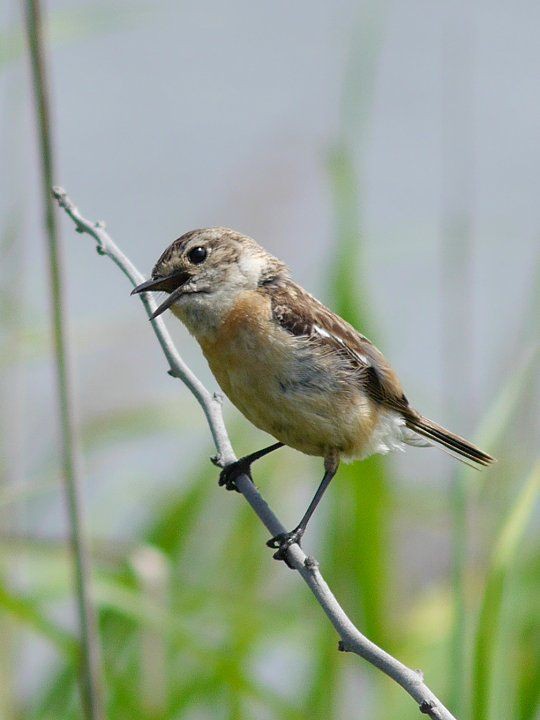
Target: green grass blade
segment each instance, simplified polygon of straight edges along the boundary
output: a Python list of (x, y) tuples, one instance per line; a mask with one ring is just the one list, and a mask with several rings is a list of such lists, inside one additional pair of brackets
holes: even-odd
[(79, 644), (76, 638), (46, 618), (38, 608), (38, 604), (8, 590), (4, 585), (0, 584), (0, 607), (14, 619), (48, 640), (58, 649), (60, 653), (72, 662), (76, 662), (78, 656)]
[(520, 629), (518, 640), (518, 656), (516, 664), (517, 673), (516, 696), (516, 703), (517, 707), (516, 720), (537, 720), (540, 716), (540, 625), (538, 621), (540, 614), (540, 604), (538, 600), (538, 590), (540, 584), (536, 575), (535, 580), (536, 589), (536, 603)]
[[(75, 42), (85, 39), (95, 34), (100, 35), (107, 32), (113, 32), (136, 25), (143, 19), (147, 21), (155, 15), (155, 8), (144, 8), (144, 6), (124, 6), (121, 11), (109, 4), (97, 5), (92, 3), (81, 7), (56, 10), (51, 13), (48, 25), (49, 34), (53, 45)], [(0, 71), (9, 64), (17, 60), (24, 54), (25, 48), (24, 34), (17, 28), (7, 28), (0, 31)]]
[[(386, 640), (385, 606), (387, 595), (387, 531), (390, 509), (387, 473), (383, 459), (378, 455), (363, 462), (340, 467), (339, 487), (333, 489), (338, 506), (336, 516), (331, 524), (333, 528), (332, 537), (336, 560), (346, 557), (354, 572), (342, 589), (349, 597), (354, 612), (361, 613), (364, 631), (376, 642), (384, 644)], [(361, 220), (358, 201), (358, 181), (350, 153), (343, 145), (332, 154), (330, 165), (337, 227), (337, 250), (333, 276), (332, 305), (341, 316), (367, 335), (372, 335), (366, 299), (361, 290), (364, 286), (361, 273), (362, 247)]]
[[(388, 586), (387, 530), (391, 511), (385, 462), (379, 455), (360, 463), (340, 466), (338, 479), (331, 488), (326, 501), (330, 507), (329, 530), (325, 538), (322, 560), (331, 586), (365, 633), (374, 641), (388, 648), (386, 606)], [(352, 152), (343, 140), (332, 152), (329, 159), (329, 171), (333, 193), (334, 213), (336, 226), (335, 261), (332, 274), (331, 305), (334, 310), (365, 334), (371, 334), (367, 300), (361, 290), (364, 286), (360, 269), (362, 248), (361, 219), (359, 207), (358, 180), (352, 158)], [(328, 630), (321, 637), (313, 674), (308, 710), (312, 716), (331, 717), (338, 705), (340, 656), (336, 651), (336, 637)]]
[[(484, 446), (493, 450), (503, 437), (520, 405), (525, 390), (538, 364), (540, 357), (540, 349), (535, 345), (526, 351), (516, 365), (508, 379), (494, 399), (480, 423), (476, 437), (476, 440), (480, 447)], [(467, 467), (463, 465), (462, 472), (472, 476)]]
[(524, 484), (503, 525), (492, 556), (478, 622), (475, 640), (472, 682), (472, 720), (488, 720), (491, 681), (494, 658), (495, 645), (498, 635), (500, 613), (506, 579), (514, 561), (519, 544), (536, 503), (540, 489), (540, 462), (538, 462)]
[[(468, 703), (462, 694), (468, 685), (466, 681), (467, 667), (464, 662), (469, 634), (465, 590), (465, 571), (467, 562), (466, 521), (466, 510), (474, 495), (488, 479), (490, 471), (481, 474), (461, 464), (456, 471), (451, 494), (452, 514), (454, 521), (452, 529), (453, 560), (452, 567), (452, 582), (454, 589), (454, 619), (450, 642), (450, 665), (451, 695), (456, 701), (456, 694), (460, 695), (457, 705), (463, 715)], [(539, 356), (538, 350), (530, 349), (523, 357), (512, 374), (495, 397), (480, 423), (475, 439), (478, 446), (496, 454), (497, 446), (503, 438), (514, 417)], [(496, 467), (491, 472), (496, 471)]]

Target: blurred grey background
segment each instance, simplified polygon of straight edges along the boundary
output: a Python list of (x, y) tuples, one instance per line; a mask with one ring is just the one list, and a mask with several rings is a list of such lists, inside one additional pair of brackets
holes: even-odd
[[(336, 212), (329, 179), (329, 157), (345, 143), (356, 164), (359, 236), (358, 286), (369, 303), (372, 336), (400, 374), (409, 399), (427, 415), (463, 434), (471, 434), (499, 389), (523, 363), (538, 337), (537, 289), (540, 225), (540, 5), (532, 0), (441, 3), (416, 0), (405, 2), (203, 2), (105, 3), (51, 0), (47, 3), (58, 181), (89, 218), (104, 220), (116, 241), (145, 274), (171, 240), (195, 226), (227, 225), (250, 235), (290, 265), (297, 280), (324, 301), (330, 299), (330, 275), (336, 255)], [(62, 218), (70, 333), (73, 341), (78, 413), (86, 444), (108, 428), (107, 418), (144, 406), (156, 423), (175, 412), (174, 428), (130, 440), (112, 432), (110, 445), (85, 458), (84, 476), (93, 535), (131, 539), (149, 516), (158, 482), (177, 484), (179, 463), (189, 466), (210, 450), (208, 434), (196, 402), (165, 373), (166, 367), (137, 298), (130, 298), (127, 280)], [(0, 7), (0, 215), (23, 241), (6, 257), (2, 272), (14, 305), (12, 319), (19, 329), (21, 363), (5, 359), (2, 381), (5, 464), (9, 478), (25, 482), (41, 472), (45, 455), (54, 474), (57, 437), (53, 367), (49, 353), (49, 311), (31, 89), (18, 3), (10, 0)], [(412, 450), (394, 460), (400, 485), (446, 485), (450, 461), (433, 451)], [(42, 536), (59, 534), (66, 520), (56, 491), (19, 511), (18, 525)], [(538, 382), (531, 380), (528, 407), (517, 423), (528, 431), (514, 437), (509, 456), (525, 471), (538, 437)], [(209, 386), (216, 386), (195, 343), (177, 323), (167, 320), (184, 356)], [(241, 453), (265, 444), (261, 432), (241, 433), (236, 450)], [(248, 424), (227, 404), (227, 418), (244, 430)], [(296, 517), (300, 499), (294, 509), (276, 505), (284, 519)]]

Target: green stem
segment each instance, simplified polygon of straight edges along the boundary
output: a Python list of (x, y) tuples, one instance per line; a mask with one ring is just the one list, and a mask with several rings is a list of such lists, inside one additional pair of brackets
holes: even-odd
[[(442, 344), (446, 413), (450, 427), (453, 420), (459, 419), (464, 433), (474, 414), (474, 387), (470, 370), (474, 351), (472, 277), (473, 245), (472, 218), (472, 156), (474, 149), (471, 118), (473, 97), (470, 79), (472, 60), (472, 20), (465, 4), (459, 3), (447, 7), (444, 21), (442, 79), (443, 118), (442, 135), (443, 165), (441, 276), (443, 293)], [(450, 646), (449, 701), (459, 719), (466, 719), (468, 685), (467, 678), (468, 663), (467, 648), (467, 597), (466, 578), (470, 540), (467, 524), (467, 514), (469, 503), (469, 485), (457, 469), (452, 477), (451, 504), (452, 534), (453, 620)]]
[(462, 715), (465, 709), (466, 673), (465, 669), (466, 655), (467, 623), (465, 581), (465, 570), (467, 563), (468, 540), (467, 529), (467, 511), (468, 499), (463, 474), (458, 471), (454, 476), (452, 482), (450, 503), (452, 519), (452, 575), (453, 595), (453, 623), (450, 644), (450, 690), (449, 694), (454, 708), (461, 708), (458, 718)]
[(489, 567), (477, 625), (473, 656), (472, 689), (472, 720), (488, 720), (490, 716), (490, 705), (494, 675), (496, 647), (501, 628), (501, 616), (504, 591), (508, 576), (515, 564), (517, 552), (520, 548), (522, 538), (536, 506), (540, 489), (540, 460), (531, 471), (511, 508), (498, 536)]
[(77, 444), (72, 403), (72, 393), (64, 314), (62, 271), (59, 231), (51, 191), (53, 183), (53, 159), (43, 24), (40, 0), (25, 0), (26, 34), (29, 48), (34, 94), (36, 120), (38, 125), (41, 162), (41, 176), (42, 194), (45, 212), (45, 226), (48, 243), (49, 277), (56, 373), (61, 430), (61, 451), (64, 482), (75, 568), (75, 586), (81, 637), (81, 693), (85, 717), (89, 720), (100, 720), (104, 718), (102, 694), (100, 651), (96, 620), (89, 594), (90, 567), (88, 550), (85, 538)]

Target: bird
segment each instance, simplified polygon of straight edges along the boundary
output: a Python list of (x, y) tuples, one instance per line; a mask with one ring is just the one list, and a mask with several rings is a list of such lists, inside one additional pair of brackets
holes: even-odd
[(215, 378), (226, 396), (253, 425), (275, 437), (275, 443), (240, 459), (222, 469), (218, 483), (230, 490), (237, 489), (235, 482), (241, 473), (251, 478), (251, 463), (284, 445), (323, 459), (324, 475), (304, 515), (294, 529), (271, 538), (266, 544), (275, 549), (274, 558), (287, 561), (288, 547), (301, 541), (312, 515), (338, 469), (340, 461), (353, 461), (411, 446), (437, 446), (466, 463), (479, 469), (494, 462), (494, 458), (464, 439), (424, 416), (409, 403), (398, 377), (379, 349), (355, 328), (316, 299), (292, 279), (289, 268), (250, 237), (227, 227), (217, 227), (191, 230), (172, 242), (155, 263), (150, 279), (137, 286), (131, 293), (162, 292), (169, 294), (151, 316), (156, 318), (169, 308), (197, 340)]

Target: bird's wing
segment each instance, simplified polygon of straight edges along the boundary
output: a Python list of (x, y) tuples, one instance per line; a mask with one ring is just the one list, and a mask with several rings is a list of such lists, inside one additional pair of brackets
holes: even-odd
[(355, 371), (351, 376), (371, 399), (406, 416), (416, 414), (409, 404), (396, 374), (379, 350), (366, 338), (340, 317), (334, 313), (295, 283), (289, 281), (273, 288), (270, 294), (273, 318), (286, 331), (296, 336), (305, 337), (321, 346), (324, 350), (335, 352), (348, 360)]
[(355, 371), (351, 373), (351, 382), (357, 382), (365, 394), (378, 404), (399, 413), (403, 417), (406, 427), (415, 434), (403, 439), (410, 444), (417, 444), (420, 436), (427, 439), (428, 444), (436, 444), (455, 458), (475, 467), (486, 466), (493, 462), (493, 458), (460, 436), (424, 417), (410, 406), (397, 376), (380, 351), (367, 339), (341, 318), (332, 312), (300, 287), (290, 281), (273, 289), (271, 301), (274, 320), (286, 331), (296, 336), (302, 336), (326, 349), (346, 357)]

